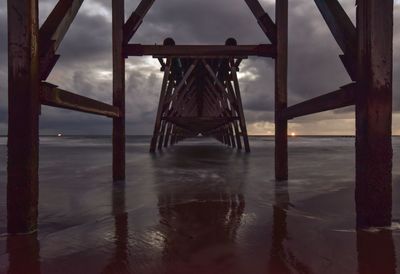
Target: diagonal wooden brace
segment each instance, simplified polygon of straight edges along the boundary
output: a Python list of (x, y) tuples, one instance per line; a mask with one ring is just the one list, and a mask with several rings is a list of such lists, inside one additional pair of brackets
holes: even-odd
[(329, 28), (334, 37), (342, 51), (343, 51), (344, 55), (340, 57), (352, 80), (356, 80), (357, 47), (357, 33), (356, 29), (351, 20), (341, 5), (337, 0), (314, 0)]
[(127, 44), (131, 39), (138, 29), (143, 21), (143, 19), (153, 4), (155, 0), (142, 0), (139, 5), (136, 9), (131, 15), (125, 24), (123, 29), (124, 33), (124, 44)]
[(270, 17), (264, 10), (258, 1), (259, 0), (245, 0), (245, 1), (252, 12), (256, 18), (261, 28), (271, 42), (272, 44), (276, 44), (277, 32), (275, 23), (274, 23)]
[(39, 35), (40, 67), (40, 72), (41, 80), (46, 80), (48, 76), (54, 67), (59, 57), (56, 52), (80, 8), (84, 0), (59, 0), (57, 4), (40, 29)]

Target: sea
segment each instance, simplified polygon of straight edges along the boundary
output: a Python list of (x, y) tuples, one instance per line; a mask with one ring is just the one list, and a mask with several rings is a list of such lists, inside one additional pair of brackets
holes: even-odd
[(210, 274), (353, 273), (370, 274), (400, 273), (400, 137), (393, 137), (394, 160), (393, 165), (393, 214), (392, 226), (383, 228), (356, 229), (356, 219), (354, 195), (355, 183), (355, 137), (289, 137), (289, 181), (278, 184), (274, 179), (274, 137), (250, 137), (251, 154), (229, 148), (212, 139), (200, 138), (189, 139), (154, 154), (149, 153), (150, 136), (128, 136), (126, 146), (126, 181), (112, 182), (112, 155), (111, 136), (40, 136), (39, 200), (38, 232), (27, 235), (7, 235), (6, 230), (6, 137), (0, 137), (0, 273), (26, 274), (45, 273), (67, 273)]

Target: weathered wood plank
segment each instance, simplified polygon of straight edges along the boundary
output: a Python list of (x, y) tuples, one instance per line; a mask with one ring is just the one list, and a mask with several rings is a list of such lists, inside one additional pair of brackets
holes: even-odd
[(277, 36), (277, 54), (275, 66), (275, 174), (276, 180), (281, 181), (288, 179), (288, 150), (287, 129), (288, 125), (286, 119), (281, 119), (281, 114), (287, 107), (287, 81), (288, 59), (288, 0), (280, 0), (276, 2), (276, 14)]
[(163, 114), (164, 104), (166, 97), (167, 89), (170, 78), (170, 74), (171, 62), (169, 59), (165, 68), (164, 74), (159, 101), (154, 128), (150, 146), (150, 152), (155, 152), (158, 138), (159, 136), (161, 123), (161, 119)]
[(9, 233), (28, 233), (36, 230), (37, 226), (38, 206), (38, 139), (39, 95), (39, 63), (38, 40), (38, 0), (8, 0), (8, 74), (9, 79), (8, 92), (8, 137), (7, 196), (7, 228)]
[(289, 107), (281, 112), (281, 119), (285, 120), (289, 120), (294, 118), (308, 115), (330, 110), (332, 110), (353, 105), (355, 104), (355, 99), (356, 89), (355, 84), (350, 84), (341, 88), (341, 89), (306, 101)]
[(277, 34), (276, 26), (275, 24), (270, 17), (264, 10), (260, 4), (258, 0), (245, 0), (245, 1), (252, 12), (256, 18), (261, 28), (271, 42), (272, 44), (276, 44)]
[(392, 82), (393, 62), (393, 0), (364, 0), (358, 2), (357, 12), (358, 40), (358, 86), (356, 100), (356, 189), (355, 193), (357, 217), (357, 226), (362, 227), (382, 227), (391, 225), (392, 195), (392, 159), (393, 155), (392, 148), (392, 92), (393, 86)]
[(41, 104), (47, 105), (49, 106), (67, 109), (88, 113), (110, 117), (115, 118), (120, 116), (119, 109), (116, 107), (102, 102), (79, 95), (60, 89), (56, 86), (48, 83), (41, 83), (40, 98)]
[(177, 45), (173, 46), (159, 45), (129, 44), (125, 46), (125, 56), (144, 56), (146, 55), (159, 57), (205, 57), (210, 56), (219, 58), (226, 57), (238, 57), (257, 56), (274, 58), (276, 50), (273, 46), (268, 44), (252, 45), (240, 45), (236, 46), (216, 45)]
[[(221, 94), (226, 97), (232, 102), (236, 102), (235, 98), (232, 95), (232, 94), (226, 92), (226, 87), (222, 84), (213, 70), (207, 62), (203, 59), (202, 62), (212, 79), (213, 79), (214, 83), (218, 88)], [(237, 105), (232, 105), (237, 108)]]
[(231, 67), (231, 72), (233, 79), (234, 86), (236, 98), (236, 105), (239, 118), (239, 125), (241, 129), (241, 134), (242, 136), (245, 149), (246, 152), (250, 152), (250, 148), (248, 136), (247, 129), (244, 112), (242, 102), (240, 88), (238, 79), (237, 74), (237, 68), (235, 67)]
[(352, 80), (356, 80), (357, 40), (357, 33), (356, 29), (351, 20), (341, 5), (337, 0), (332, 0), (328, 1), (324, 0), (314, 0), (322, 15), (333, 35), (339, 46), (342, 50), (345, 55), (340, 57), (342, 61), (352, 79)]
[(41, 27), (40, 30), (40, 57), (40, 65), (41, 79), (45, 81), (58, 60), (59, 56), (55, 54), (69, 28), (76, 16), (84, 0), (59, 0), (55, 7)]
[(54, 41), (52, 45), (56, 51), (62, 41), (69, 28), (76, 16), (84, 0), (59, 0), (55, 7), (40, 28), (40, 37), (41, 47), (45, 47), (49, 44), (42, 44), (45, 43), (49, 43), (50, 41)]
[(124, 0), (112, 0), (112, 30), (113, 52), (113, 105), (120, 110), (120, 116), (117, 118), (113, 118), (113, 179), (116, 181), (125, 179), (125, 59), (123, 55), (123, 37), (124, 15)]
[(142, 23), (144, 18), (154, 2), (154, 0), (142, 0), (139, 4), (135, 11), (131, 14), (124, 26), (123, 31), (124, 29), (124, 44), (127, 44), (132, 38)]
[[(235, 134), (237, 147), (240, 151), (242, 148), (241, 139), (240, 137), (241, 135), (239, 131), (239, 127), (237, 121), (234, 121), (232, 122)], [(232, 108), (232, 114), (233, 116), (236, 111), (237, 115), (239, 115), (239, 109), (238, 104), (236, 96), (237, 95), (231, 96), (236, 99), (236, 101), (235, 102), (231, 102)], [(234, 89), (232, 86), (231, 81), (233, 79), (228, 79), (225, 85), (226, 85), (228, 90), (231, 94), (235, 94), (235, 90)], [(234, 65), (230, 68), (232, 68), (236, 70), (238, 69), (235, 65), (235, 63), (233, 59), (232, 59), (230, 63)], [(240, 99), (240, 105), (241, 103), (241, 97)], [(236, 105), (236, 107), (233, 106)]]
[(169, 144), (170, 134), (171, 136), (172, 124), (168, 122), (167, 121), (167, 126), (165, 135), (164, 144), (164, 148), (167, 148)]
[(187, 82), (189, 78), (192, 74), (198, 63), (198, 60), (195, 60), (190, 66), (183, 76), (183, 77), (178, 84), (174, 91), (174, 92), (170, 98), (168, 98), (167, 103), (174, 100), (180, 95), (183, 88), (186, 87), (186, 89), (190, 86)]

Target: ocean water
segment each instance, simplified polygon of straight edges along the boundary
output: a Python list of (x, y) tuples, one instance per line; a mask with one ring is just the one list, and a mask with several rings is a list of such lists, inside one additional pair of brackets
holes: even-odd
[(39, 228), (37, 234), (21, 236), (7, 236), (6, 228), (6, 138), (0, 138), (0, 273), (162, 273), (175, 274), (252, 273), (400, 273), (400, 138), (393, 138), (394, 155), (393, 174), (393, 227), (355, 230), (354, 177), (354, 138), (323, 137), (303, 137), (289, 138), (289, 182), (277, 185), (273, 178), (274, 139), (269, 137), (251, 137), (251, 154), (230, 149), (210, 139), (194, 139), (185, 141), (160, 153), (148, 154), (149, 136), (138, 137), (128, 137), (126, 155), (126, 182), (113, 184), (111, 177), (111, 139), (107, 137), (40, 137), (40, 181)]

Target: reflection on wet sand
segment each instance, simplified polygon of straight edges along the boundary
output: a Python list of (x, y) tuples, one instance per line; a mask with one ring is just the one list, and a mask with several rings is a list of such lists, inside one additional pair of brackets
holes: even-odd
[(119, 273), (129, 273), (128, 243), (128, 233), (129, 229), (128, 218), (128, 213), (126, 212), (125, 197), (125, 182), (118, 182), (113, 186), (112, 201), (112, 213), (114, 217), (114, 222), (115, 226), (114, 231), (115, 235), (114, 236), (115, 251), (111, 259), (110, 259), (102, 273), (106, 274)]
[(290, 199), (287, 182), (277, 182), (275, 186), (275, 203), (273, 207), (273, 218), (272, 241), (271, 252), (269, 266), (269, 273), (277, 273), (282, 274), (295, 272), (304, 274), (313, 273), (308, 266), (298, 260), (292, 252), (285, 247), (285, 241), (289, 241), (287, 222), (287, 212), (290, 206)]
[[(218, 147), (204, 145), (199, 147), (178, 146), (163, 154), (159, 154), (147, 162), (149, 169), (144, 182), (132, 181), (103, 187), (107, 197), (112, 196), (104, 201), (104, 214), (94, 221), (82, 222), (80, 218), (74, 226), (50, 234), (46, 231), (39, 231), (39, 235), (8, 236), (0, 239), (0, 273), (16, 274), (65, 273), (98, 273), (181, 274), (185, 273), (208, 274), (218, 273), (235, 274), (249, 273), (253, 274), (322, 273), (395, 274), (397, 269), (395, 246), (398, 232), (389, 229), (373, 230), (353, 230), (354, 215), (346, 214), (346, 209), (339, 211), (353, 202), (350, 192), (332, 191), (327, 195), (318, 194), (316, 199), (298, 199), (308, 181), (281, 183), (259, 179), (249, 156)], [(73, 188), (73, 195), (81, 195)], [(348, 200), (342, 198), (344, 194), (349, 196)]]
[[(163, 160), (155, 160), (156, 169), (156, 190), (158, 194), (158, 204), (160, 220), (158, 230), (162, 233), (164, 241), (162, 252), (162, 257), (165, 273), (214, 273), (219, 270), (224, 272), (224, 267), (235, 259), (236, 238), (245, 207), (245, 202), (242, 184), (245, 180), (246, 172), (235, 172), (235, 175), (239, 174), (244, 178), (229, 178), (233, 174), (228, 170), (219, 170), (215, 172), (201, 168), (201, 162), (212, 158), (217, 166), (227, 160), (223, 157), (237, 157), (242, 162), (246, 157), (239, 157), (234, 153), (220, 153), (213, 148), (204, 148), (200, 152), (195, 148), (185, 149), (177, 149), (174, 154), (170, 155), (177, 168), (172, 173), (162, 166)], [(189, 172), (190, 163), (181, 160), (190, 158), (188, 154), (197, 155), (197, 160), (200, 164), (198, 169), (195, 173)], [(223, 178), (216, 174), (225, 174)], [(245, 170), (245, 163), (241, 165)]]
[(22, 274), (20, 273), (41, 274), (40, 251), (40, 245), (35, 232), (34, 234), (22, 235), (18, 235), (8, 236), (7, 241), (7, 249), (9, 260), (8, 274)]
[(396, 258), (395, 247), (394, 245), (392, 231), (388, 229), (384, 229), (377, 231), (357, 230), (357, 241), (358, 263), (358, 270), (359, 274), (396, 274)]
[(221, 201), (209, 202), (205, 203), (199, 202), (191, 202), (179, 205), (163, 205), (160, 209), (161, 218), (160, 223), (164, 227), (165, 233), (165, 240), (163, 252), (163, 259), (166, 265), (172, 265), (172, 269), (179, 268), (180, 263), (190, 262), (195, 255), (197, 260), (203, 261), (204, 265), (198, 268), (210, 267), (214, 267), (213, 260), (224, 260), (233, 255), (237, 229), (240, 224), (240, 216), (242, 215), (244, 206), (244, 200), (239, 196), (233, 195), (229, 197), (221, 197)]
[(164, 197), (160, 198), (160, 230), (163, 231), (165, 239), (163, 253), (163, 259), (166, 265), (171, 265), (173, 269), (180, 270), (180, 264), (190, 262), (195, 255), (197, 260), (202, 260), (205, 265), (198, 267), (214, 267), (213, 260), (220, 260), (231, 259), (224, 256), (233, 256), (237, 230), (240, 224), (245, 204), (242, 194), (230, 195), (226, 195), (222, 194), (211, 201), (197, 201), (180, 203)]

